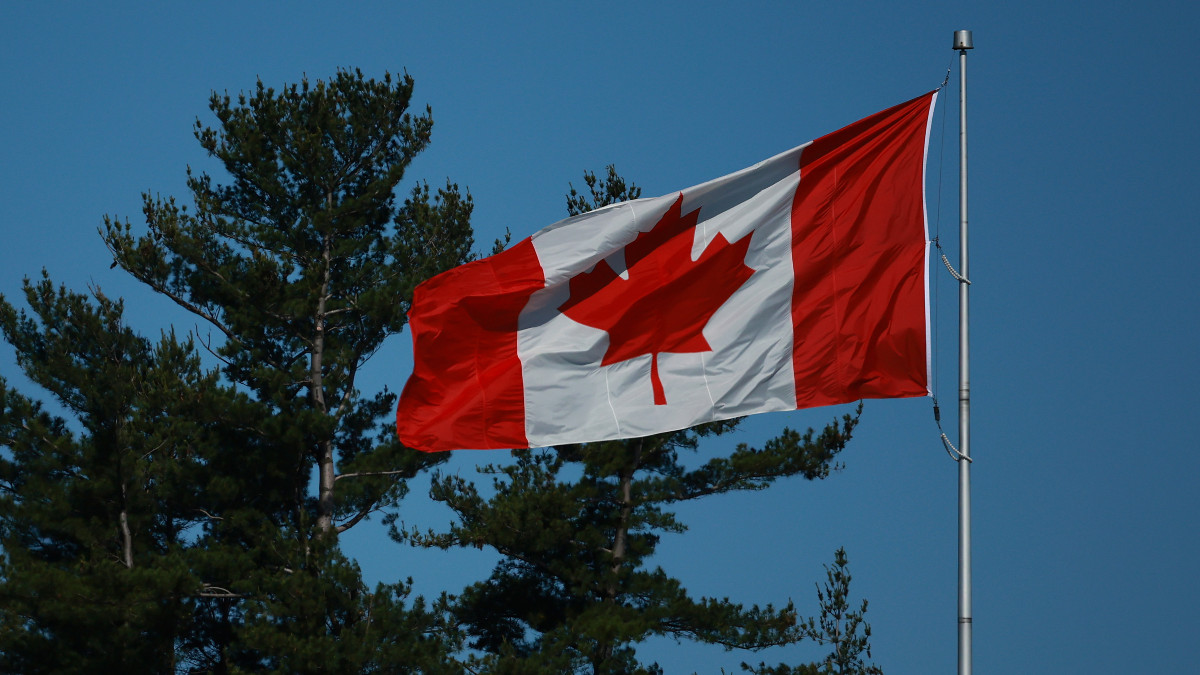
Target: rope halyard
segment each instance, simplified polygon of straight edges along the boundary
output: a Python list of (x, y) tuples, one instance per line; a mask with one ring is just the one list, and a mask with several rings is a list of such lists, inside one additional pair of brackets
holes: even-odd
[[(945, 254), (941, 253), (941, 259), (952, 277), (959, 281), (969, 285), (971, 284), (970, 280), (958, 273), (952, 265)], [(939, 250), (941, 248), (939, 244)]]
[[(954, 461), (966, 460), (969, 464), (974, 460), (958, 450), (950, 440), (942, 428), (940, 420), (940, 410), (935, 396), (933, 396), (933, 408), (935, 421), (938, 427), (943, 444), (947, 452)], [(942, 261), (952, 277), (961, 283), (970, 285), (971, 281), (959, 273), (952, 265), (943, 250), (937, 237), (933, 241), (939, 252)]]
[[(940, 411), (935, 393), (932, 397), (934, 417), (945, 449), (949, 456), (956, 462), (965, 460), (970, 464), (973, 460), (958, 450), (950, 440), (942, 428), (940, 418)], [(936, 246), (940, 254), (941, 259), (951, 276), (959, 282), (971, 285), (971, 281), (959, 273), (952, 265), (941, 247), (939, 239), (935, 236), (932, 243)]]
[(935, 236), (932, 242), (939, 252), (941, 260), (953, 278), (962, 283), (970, 285), (971, 281), (956, 270), (946, 255), (944, 250), (941, 245), (939, 236)]
[(952, 460), (957, 461), (965, 460), (969, 463), (973, 462), (972, 458), (965, 455), (954, 446), (942, 428), (940, 418), (940, 409), (938, 405), (936, 397), (933, 397), (933, 409), (935, 422), (939, 430), (941, 439), (948, 454)]
[(954, 461), (959, 461), (964, 460), (971, 464), (974, 460), (960, 452), (951, 442), (944, 432), (940, 435), (947, 452)]
[[(945, 145), (945, 115), (943, 115), (942, 136), (942, 141), (939, 153), (938, 194), (935, 222), (935, 234), (931, 242), (936, 247), (942, 261), (951, 276), (960, 283), (971, 284), (970, 280), (958, 272), (950, 262), (940, 243), (940, 222), (942, 173), (943, 163), (940, 154)], [(951, 459), (957, 462), (965, 460), (969, 463), (973, 462), (972, 458), (964, 454), (956, 448), (942, 428), (940, 417), (940, 410), (937, 399), (936, 392), (937, 373), (936, 358), (937, 350), (935, 345), (934, 354), (934, 391), (932, 395), (934, 419), (937, 425), (944, 448)], [(934, 311), (934, 324), (937, 325), (937, 308), (939, 304), (936, 297), (938, 286), (935, 280), (934, 287), (935, 296)], [(951, 68), (947, 68), (946, 78), (938, 89), (945, 88), (949, 80)], [(936, 344), (936, 328), (933, 336)]]

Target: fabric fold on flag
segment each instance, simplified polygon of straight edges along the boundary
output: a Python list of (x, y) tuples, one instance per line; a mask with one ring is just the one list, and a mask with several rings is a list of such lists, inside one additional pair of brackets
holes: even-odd
[(422, 451), (535, 447), (648, 435), (741, 415), (843, 403), (862, 399), (919, 396), (929, 394), (928, 243), (923, 175), (936, 90), (742, 170), (669, 195), (611, 205), (549, 226), (503, 252), (440, 274), (417, 287), (410, 312), (415, 364), (397, 407), (397, 430), (402, 443)]

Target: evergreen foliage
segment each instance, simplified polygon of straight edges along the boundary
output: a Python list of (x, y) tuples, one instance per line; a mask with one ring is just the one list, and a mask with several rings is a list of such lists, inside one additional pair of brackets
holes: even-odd
[(834, 566), (825, 565), (827, 579), (824, 587), (817, 587), (820, 616), (815, 618), (811, 617), (800, 623), (800, 630), (804, 637), (829, 648), (829, 653), (821, 662), (793, 667), (785, 665), (769, 667), (764, 664), (754, 667), (743, 662), (742, 669), (755, 675), (883, 675), (882, 669), (866, 660), (872, 658), (869, 640), (872, 630), (864, 618), (869, 602), (864, 599), (857, 610), (852, 610), (849, 598), (850, 575), (848, 569), (848, 559), (844, 549), (840, 547), (835, 553)]
[(228, 174), (226, 181), (188, 170), (189, 205), (145, 194), (146, 233), (137, 236), (129, 223), (107, 217), (102, 233), (115, 264), (204, 321), (213, 331), (198, 342), (221, 363), (218, 372), (203, 371), (193, 343), (168, 335), (153, 345), (120, 324), (121, 304), (54, 290), (47, 278), (25, 291), (36, 320), (2, 303), (2, 326), (28, 376), (58, 398), (74, 419), (58, 419), (4, 384), (0, 424), (0, 537), (4, 547), (0, 581), (0, 670), (7, 672), (462, 672), (450, 655), (455, 640), (440, 611), (410, 598), (407, 583), (367, 587), (357, 565), (339, 552), (337, 535), (377, 512), (394, 512), (410, 477), (445, 458), (405, 449), (395, 438), (393, 393), (361, 394), (355, 376), (385, 339), (401, 331), (415, 284), (472, 257), (471, 198), (451, 182), (436, 190), (419, 183), (400, 200), (396, 191), (413, 158), (430, 143), (431, 112), (409, 113), (412, 78), (367, 79), (359, 71), (341, 71), (327, 80), (210, 98), (215, 128), (196, 122), (195, 138)]
[(167, 333), (156, 345), (121, 325), (122, 305), (95, 291), (95, 300), (54, 287), (46, 277), (24, 287), (32, 317), (0, 298), (0, 330), (17, 351), (20, 365), (31, 380), (49, 391), (72, 419), (53, 415), (0, 380), (0, 443), (7, 449), (0, 461), (0, 544), (5, 554), (0, 562), (0, 671), (16, 673), (123, 672), (129, 667), (142, 672), (173, 672), (176, 666), (174, 644), (204, 583), (189, 566), (187, 550), (202, 519), (199, 472), (219, 435), (228, 396), (211, 373), (204, 373), (190, 343)]
[[(475, 485), (457, 476), (440, 476), (433, 484), (431, 497), (448, 505), (458, 517), (446, 533), (393, 532), (425, 546), (491, 546), (503, 556), (488, 579), (469, 586), (452, 610), (488, 673), (660, 673), (658, 665), (640, 663), (635, 646), (652, 635), (751, 650), (796, 642), (805, 636), (792, 604), (748, 608), (727, 598), (692, 597), (677, 579), (649, 562), (663, 533), (681, 533), (687, 528), (670, 509), (678, 503), (731, 491), (763, 489), (781, 477), (802, 476), (811, 480), (827, 477), (857, 423), (857, 413), (827, 425), (821, 432), (787, 430), (758, 449), (742, 443), (725, 455), (689, 463), (703, 438), (715, 446), (715, 438), (736, 428), (737, 419), (649, 437), (566, 446), (539, 451), (514, 451), (515, 463), (480, 467), (494, 478), (486, 498)], [(640, 189), (624, 181), (610, 165), (606, 179), (585, 173), (589, 196), (572, 189), (567, 199), (570, 215), (640, 196)]]
[[(128, 223), (107, 218), (104, 235), (116, 263), (156, 291), (208, 322), (220, 333), (214, 352), (223, 361), (223, 375), (244, 388), (262, 408), (262, 435), (272, 446), (265, 461), (290, 475), (292, 496), (278, 503), (288, 511), (274, 515), (306, 533), (310, 519), (320, 533), (333, 537), (376, 510), (393, 506), (404, 492), (404, 478), (440, 458), (404, 449), (381, 421), (394, 410), (395, 395), (385, 391), (366, 399), (354, 388), (358, 370), (386, 339), (403, 328), (414, 285), (471, 257), (470, 200), (452, 183), (432, 194), (427, 184), (416, 187), (400, 205), (394, 192), (415, 155), (428, 145), (432, 127), (430, 113), (414, 116), (408, 110), (413, 85), (412, 78), (369, 80), (357, 72), (342, 71), (327, 82), (293, 84), (277, 92), (260, 84), (251, 96), (212, 95), (210, 106), (220, 125), (215, 129), (196, 122), (195, 136), (231, 177), (228, 184), (218, 184), (210, 175), (187, 172), (194, 212), (170, 199), (144, 196), (147, 235), (135, 238)], [(314, 500), (305, 493), (315, 464), (319, 486)]]

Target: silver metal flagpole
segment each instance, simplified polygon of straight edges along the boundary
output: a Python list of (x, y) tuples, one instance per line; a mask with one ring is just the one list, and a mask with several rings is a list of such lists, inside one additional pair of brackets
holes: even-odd
[(968, 307), (969, 275), (968, 254), (967, 181), (967, 119), (966, 114), (967, 86), (967, 51), (973, 48), (971, 30), (956, 30), (953, 49), (959, 51), (960, 79), (960, 272), (963, 279), (959, 285), (959, 432), (958, 436), (959, 498), (959, 575), (958, 628), (958, 675), (970, 675), (972, 668), (972, 605), (971, 580), (970, 495), (970, 468), (971, 464), (969, 426), (970, 401)]

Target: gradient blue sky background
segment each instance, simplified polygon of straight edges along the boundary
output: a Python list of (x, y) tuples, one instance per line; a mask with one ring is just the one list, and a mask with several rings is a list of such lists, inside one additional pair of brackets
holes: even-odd
[[(170, 324), (185, 332), (195, 321), (113, 269), (96, 231), (105, 213), (139, 222), (142, 191), (184, 197), (184, 167), (212, 168), (190, 133), (196, 116), (207, 123), (208, 94), (326, 77), (344, 66), (375, 76), (406, 69), (416, 80), (416, 101), (434, 107), (434, 144), (413, 166), (407, 182), (455, 180), (473, 193), (480, 249), (509, 227), (518, 239), (565, 216), (567, 183), (610, 163), (655, 196), (736, 170), (938, 86), (956, 57), (950, 43), (954, 29), (973, 29), (976, 48), (970, 55), (972, 354), (976, 669), (993, 673), (1168, 673), (1194, 670), (1200, 560), (1196, 396), (1200, 216), (1196, 65), (1200, 8), (1184, 2), (1018, 2), (791, 2), (421, 3), (392, 2), (6, 3), (0, 11), (0, 229), (0, 293), (19, 298), (21, 279), (46, 269), (57, 282), (126, 297), (132, 323), (152, 337)], [(690, 532), (665, 539), (658, 562), (694, 592), (756, 603), (796, 600), (804, 614), (816, 613), (814, 586), (839, 545), (849, 551), (855, 596), (869, 598), (875, 660), (891, 675), (954, 672), (956, 645), (956, 467), (941, 448), (928, 399), (870, 401), (842, 471), (819, 485), (790, 480), (761, 493), (717, 497), (681, 510)], [(374, 526), (357, 528), (344, 540), (371, 580), (415, 577), (419, 592), (455, 591), (490, 570), (491, 552), (424, 552), (398, 546)], [(935, 120), (928, 175), (930, 217), (957, 258), (957, 69)], [(641, 650), (673, 673), (735, 671), (740, 661), (812, 659), (822, 653), (811, 645), (747, 655), (658, 640)], [(956, 387), (956, 286), (937, 268), (937, 385), (952, 429)], [(840, 408), (754, 417), (736, 437), (701, 447), (702, 456), (768, 438), (784, 426), (824, 425)], [(401, 388), (411, 366), (408, 335), (397, 338), (371, 362), (363, 389)], [(436, 528), (449, 519), (417, 483), (403, 510), (408, 524)], [(450, 471), (507, 458), (496, 453), (456, 453)], [(0, 375), (19, 381), (11, 347), (0, 344)]]

